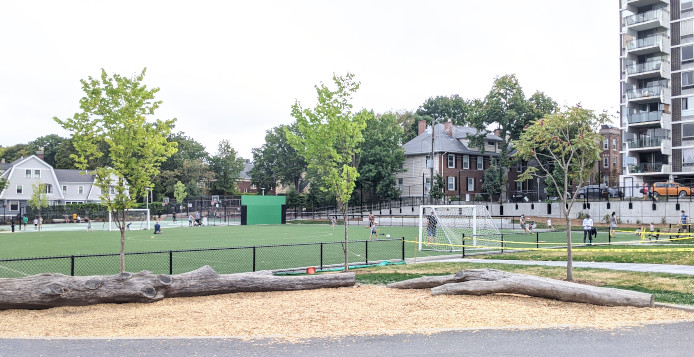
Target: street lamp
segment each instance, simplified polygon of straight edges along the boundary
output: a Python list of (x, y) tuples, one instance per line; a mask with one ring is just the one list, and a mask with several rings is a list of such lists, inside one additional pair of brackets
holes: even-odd
[(260, 188), (262, 189), (262, 196), (266, 195), (265, 194), (265, 188), (264, 187)]

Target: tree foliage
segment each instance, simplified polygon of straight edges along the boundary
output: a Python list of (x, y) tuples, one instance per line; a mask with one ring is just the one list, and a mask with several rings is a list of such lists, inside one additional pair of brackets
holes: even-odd
[(359, 176), (357, 169), (357, 157), (360, 148), (360, 144), (364, 141), (363, 132), (372, 113), (364, 110), (356, 113), (352, 112), (351, 96), (359, 89), (359, 83), (354, 81), (354, 75), (349, 73), (345, 77), (333, 75), (333, 81), (337, 88), (333, 90), (322, 83), (314, 87), (317, 93), (318, 101), (314, 109), (303, 108), (298, 101), (292, 106), (292, 115), (297, 121), (299, 135), (285, 130), (289, 142), (306, 161), (309, 169), (313, 169), (322, 180), (322, 189), (329, 192), (335, 197), (338, 206), (345, 219), (344, 233), (345, 239), (344, 249), (345, 261), (345, 269), (348, 270), (348, 244), (347, 221), (346, 217), (350, 199), (355, 187), (355, 183)]
[(444, 197), (445, 183), (443, 178), (440, 174), (436, 173), (433, 185), (429, 193), (430, 197), (435, 200), (440, 200)]
[(293, 187), (296, 191), (301, 191), (303, 185), (303, 176), (306, 170), (307, 166), (305, 159), (291, 146), (287, 138), (286, 131), (292, 132), (296, 135), (300, 135), (296, 123), (289, 125), (281, 125), (268, 130), (265, 137), (265, 143), (259, 148), (253, 148), (253, 160), (254, 166), (251, 170), (252, 182), (258, 187), (264, 187), (268, 189), (275, 188), (277, 181), (287, 186)]
[(483, 177), (483, 181), (481, 189), (487, 194), (490, 201), (494, 199), (500, 197), (498, 196), (501, 192), (502, 182), (502, 177), (501, 168), (496, 165), (490, 165), (484, 173)]
[[(526, 127), (520, 138), (515, 144), (517, 151), (516, 156), (524, 160), (534, 160), (537, 165), (530, 165), (519, 177), (519, 181), (529, 180), (535, 177), (541, 177), (549, 181), (563, 203), (560, 208), (565, 216), (567, 228), (567, 280), (572, 281), (571, 212), (576, 199), (577, 190), (571, 194), (570, 183), (580, 187), (586, 182), (592, 170), (600, 160), (601, 146), (601, 137), (597, 130), (600, 125), (608, 121), (605, 114), (598, 116), (592, 111), (582, 108), (578, 105), (547, 116)], [(561, 173), (561, 179), (555, 178), (555, 171)]]
[(63, 142), (67, 141), (67, 139), (55, 134), (50, 134), (43, 136), (39, 137), (34, 140), (30, 141), (27, 145), (34, 153), (39, 151), (43, 151), (44, 156), (43, 160), (48, 164), (54, 167), (56, 166), (56, 155), (59, 149)]
[(178, 181), (174, 186), (174, 192), (173, 194), (175, 199), (178, 206), (181, 206), (187, 196), (186, 187), (181, 181)]
[[(26, 202), (30, 207), (38, 211), (39, 218), (41, 215), (41, 209), (49, 207), (49, 202), (46, 190), (47, 186), (39, 181), (32, 183), (32, 193), (31, 198)], [(41, 229), (40, 225), (38, 229)]]
[(369, 193), (370, 202), (397, 199), (401, 194), (396, 187), (396, 174), (403, 171), (402, 166), (405, 159), (402, 146), (403, 130), (397, 123), (397, 116), (393, 113), (388, 113), (375, 117), (371, 112), (364, 132), (364, 141), (360, 146), (360, 157), (358, 169), (359, 175), (356, 186)]
[(154, 187), (153, 191), (157, 201), (160, 200), (163, 196), (170, 197), (174, 196), (174, 188), (176, 183), (180, 181), (184, 184), (190, 194), (195, 197), (203, 195), (203, 191), (199, 184), (201, 182), (211, 182), (213, 177), (209, 167), (209, 155), (206, 151), (204, 146), (192, 138), (187, 136), (182, 132), (169, 134), (168, 141), (177, 143), (177, 152), (162, 163), (160, 170), (160, 174), (153, 179)]
[(110, 166), (97, 167), (92, 171), (96, 178), (96, 186), (101, 190), (101, 200), (113, 214), (115, 222), (121, 233), (121, 271), (125, 272), (124, 252), (127, 211), (135, 206), (139, 198), (143, 197), (147, 189), (152, 187), (152, 178), (159, 174), (160, 164), (176, 152), (176, 143), (166, 141), (176, 119), (147, 121), (147, 116), (153, 115), (162, 102), (154, 100), (159, 88), (148, 89), (143, 83), (146, 68), (141, 73), (130, 78), (116, 74), (109, 76), (103, 69), (99, 78), (89, 78), (81, 81), (85, 96), (80, 101), (81, 112), (76, 113), (72, 118), (62, 120), (54, 118), (63, 128), (72, 133), (72, 142), (77, 154), (70, 155), (79, 170), (88, 170), (92, 160), (107, 156), (110, 162)]
[(234, 194), (238, 192), (237, 183), (240, 179), (240, 174), (244, 167), (244, 162), (243, 158), (239, 157), (237, 153), (228, 140), (222, 140), (219, 144), (217, 154), (211, 158), (211, 169), (214, 174), (214, 180), (212, 184), (212, 193), (224, 195)]

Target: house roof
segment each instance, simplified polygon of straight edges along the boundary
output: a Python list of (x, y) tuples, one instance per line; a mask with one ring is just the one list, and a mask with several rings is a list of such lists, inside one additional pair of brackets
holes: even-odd
[(240, 178), (244, 180), (251, 180), (250, 171), (254, 166), (254, 164), (252, 163), (245, 162), (244, 165), (244, 167), (240, 173)]
[[(467, 154), (480, 154), (480, 149), (468, 147), (459, 140), (466, 139), (468, 135), (474, 135), (478, 132), (474, 128), (452, 125), (452, 135), (449, 135), (444, 132), (445, 124), (438, 124), (435, 126), (434, 147), (434, 152), (441, 152)], [(406, 156), (413, 155), (421, 155), (431, 153), (431, 138), (430, 127), (429, 129), (403, 145)], [(484, 139), (490, 141), (503, 141), (499, 137), (491, 133), (487, 133)], [(491, 156), (495, 156), (499, 153), (486, 152)]]
[(62, 183), (67, 183), (69, 182), (74, 183), (81, 182), (86, 183), (90, 183), (94, 182), (94, 175), (90, 174), (83, 174), (81, 170), (71, 169), (54, 169), (54, 171), (58, 181)]

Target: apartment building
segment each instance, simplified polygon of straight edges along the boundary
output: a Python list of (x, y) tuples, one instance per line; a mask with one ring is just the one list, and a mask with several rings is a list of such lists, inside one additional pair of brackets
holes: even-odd
[(621, 78), (621, 96), (620, 115), (622, 135), (623, 173), (620, 179), (620, 185), (631, 187), (657, 181), (676, 181), (688, 184), (694, 183), (694, 12), (693, 1), (681, 0), (620, 0), (621, 50), (620, 54)]

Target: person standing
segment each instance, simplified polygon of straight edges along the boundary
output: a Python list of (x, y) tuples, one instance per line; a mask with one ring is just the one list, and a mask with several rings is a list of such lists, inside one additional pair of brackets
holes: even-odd
[(190, 228), (193, 224), (193, 218), (192, 214), (189, 214), (188, 220), (189, 226)]
[(551, 217), (550, 216), (547, 220), (547, 229), (551, 231), (553, 231), (554, 230), (554, 226), (553, 228)]
[(199, 211), (196, 211), (195, 216), (195, 221), (197, 226), (200, 226), (201, 224), (201, 220), (200, 222), (201, 216)]
[(589, 245), (592, 244), (593, 223), (593, 221), (590, 217), (590, 215), (586, 215), (586, 217), (583, 221), (584, 233), (584, 245), (586, 242), (586, 238), (588, 238)]
[(687, 231), (686, 225), (687, 227), (688, 223), (688, 217), (683, 209), (681, 212), (680, 223), (682, 227), (681, 226), (681, 231), (683, 232)]
[(368, 216), (369, 222), (369, 227), (373, 227), (375, 221), (375, 217), (371, 210), (369, 213), (369, 218)]
[(617, 223), (616, 212), (613, 211), (610, 218), (610, 231), (609, 235), (611, 240), (613, 238), (615, 233), (618, 226)]
[(26, 231), (28, 220), (28, 218), (25, 214), (22, 219), (23, 220), (24, 230)]
[(336, 220), (335, 216), (331, 216), (331, 220), (332, 230), (334, 230), (336, 224)]
[(35, 218), (33, 221), (33, 223), (36, 231), (37, 229), (38, 231), (38, 222), (39, 224), (38, 218)]
[(177, 220), (177, 217), (176, 212), (173, 212), (172, 216), (174, 224)]
[(523, 234), (528, 233), (530, 233), (530, 231), (526, 221), (525, 215), (523, 213), (520, 217), (520, 224), (523, 231)]
[(643, 200), (646, 200), (648, 197), (649, 190), (648, 187), (647, 182), (646, 184), (644, 181), (642, 190), (643, 196)]
[(427, 217), (427, 243), (436, 243), (437, 239), (437, 226), (438, 222), (434, 214), (433, 209), (430, 214)]
[(377, 228), (378, 222), (376, 221), (374, 221), (374, 223), (372, 227), (371, 226), (371, 231), (369, 239), (370, 241), (373, 237), (373, 239), (377, 239)]

